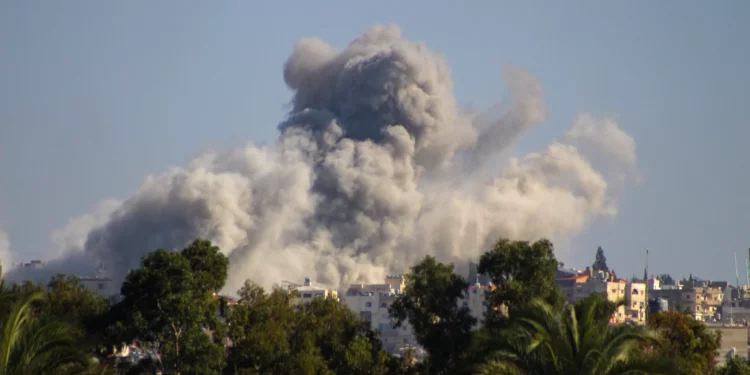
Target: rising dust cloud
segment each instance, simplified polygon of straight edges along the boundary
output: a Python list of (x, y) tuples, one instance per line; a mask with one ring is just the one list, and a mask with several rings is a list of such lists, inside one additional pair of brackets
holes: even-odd
[(106, 201), (96, 212), (72, 220), (53, 237), (60, 246), (58, 268), (103, 261), (116, 279), (137, 266), (142, 255), (158, 248), (179, 249), (199, 236), (214, 241), (232, 261), (226, 291), (235, 292), (247, 277), (267, 287), (283, 280), (299, 281), (305, 276), (327, 285), (380, 281), (386, 273), (403, 271), (428, 253), (443, 261), (462, 262), (477, 257), (501, 235), (513, 239), (568, 238), (581, 232), (593, 218), (616, 214), (618, 191), (636, 177), (636, 143), (611, 119), (582, 114), (574, 122), (563, 141), (521, 158), (507, 158), (508, 149), (527, 129), (546, 120), (542, 83), (522, 68), (506, 66), (501, 74), (509, 89), (509, 98), (484, 113), (464, 113), (457, 108), (449, 64), (423, 44), (405, 40), (397, 26), (374, 26), (341, 51), (318, 39), (300, 39), (284, 67), (284, 79), (294, 93), (290, 114), (279, 124), (279, 137), (273, 144), (261, 146), (251, 143), (237, 149), (211, 152), (198, 156), (189, 165), (149, 177), (139, 190), (123, 201)]

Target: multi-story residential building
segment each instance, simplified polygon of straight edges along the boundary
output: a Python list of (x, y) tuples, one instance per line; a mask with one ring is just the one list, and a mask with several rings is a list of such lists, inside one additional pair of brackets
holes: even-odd
[(98, 275), (93, 277), (83, 277), (78, 279), (79, 283), (87, 289), (100, 295), (107, 298), (110, 298), (120, 293), (119, 286), (114, 283), (111, 278), (102, 275)]
[(407, 348), (417, 347), (417, 343), (410, 325), (406, 322), (398, 328), (394, 327), (393, 322), (388, 310), (390, 306), (398, 297), (405, 286), (403, 275), (389, 275), (384, 284), (352, 284), (343, 295), (343, 300), (346, 305), (363, 319), (369, 322), (372, 329), (380, 332), (384, 349), (393, 354), (402, 352)]
[(646, 282), (630, 282), (627, 286), (626, 299), (627, 297), (628, 305), (626, 308), (626, 320), (641, 325), (646, 323), (647, 300), (648, 301)]
[(665, 289), (666, 285), (662, 285), (660, 289), (649, 290), (650, 297), (657, 298), (666, 299), (670, 310), (686, 313), (701, 321), (711, 321), (720, 319), (722, 311), (727, 309), (728, 304), (724, 306), (725, 295), (730, 288), (729, 287), (721, 288), (721, 283), (712, 284), (708, 282), (695, 285), (706, 285), (695, 287), (690, 285), (682, 286), (683, 285), (669, 286), (675, 288)]
[(606, 293), (606, 283), (602, 280), (594, 276), (590, 270), (588, 270), (573, 276), (558, 278), (557, 283), (562, 292), (571, 303), (575, 303), (594, 293)]
[(486, 294), (495, 288), (491, 285), (483, 285), (477, 282), (477, 283), (468, 287), (464, 294), (463, 298), (459, 300), (459, 306), (468, 308), (472, 316), (480, 323), (483, 321), (487, 314), (487, 307)]
[(338, 293), (336, 290), (328, 289), (324, 287), (320, 286), (314, 286), (309, 278), (306, 277), (303, 285), (299, 286), (293, 286), (290, 288), (294, 290), (299, 294), (293, 300), (296, 304), (309, 302), (315, 298), (332, 298), (338, 300)]
[[(595, 273), (588, 269), (584, 272), (571, 276), (557, 279), (557, 284), (563, 293), (571, 303), (576, 303), (594, 293), (599, 293), (606, 296), (607, 300), (614, 302), (618, 302), (622, 300), (631, 300), (627, 306), (620, 306), (612, 316), (610, 322), (614, 324), (621, 324), (627, 321), (631, 321), (638, 324), (644, 324), (646, 320), (646, 305), (647, 299), (646, 284), (640, 282), (632, 283), (619, 279), (613, 274), (603, 272)], [(635, 299), (635, 305), (631, 299)]]
[(683, 303), (687, 307), (687, 311), (697, 320), (704, 321), (708, 321), (715, 320), (723, 301), (723, 291), (718, 287), (697, 287), (695, 288), (687, 288), (682, 290)]
[[(352, 284), (342, 295), (342, 299), (347, 306), (362, 318), (370, 323), (372, 329), (380, 332), (384, 348), (391, 353), (399, 353), (410, 347), (419, 349), (411, 327), (406, 321), (398, 328), (393, 326), (393, 320), (388, 311), (390, 306), (402, 292), (406, 284), (403, 275), (388, 275), (384, 284)], [(466, 289), (463, 297), (457, 301), (458, 305), (468, 308), (472, 316), (480, 323), (486, 315), (486, 294), (494, 288), (490, 285), (483, 285), (477, 282)]]
[[(618, 302), (626, 299), (626, 295), (628, 288), (628, 282), (624, 280), (618, 280), (612, 274), (606, 283), (606, 289), (607, 299), (611, 302)], [(626, 306), (619, 306), (610, 319), (610, 323), (615, 324), (623, 324), (627, 319)]]
[(87, 276), (78, 278), (79, 284), (87, 289), (108, 299), (114, 303), (118, 302), (121, 297), (120, 292), (121, 284), (113, 281), (109, 276), (105, 268), (100, 265), (96, 270), (95, 275), (92, 277)]

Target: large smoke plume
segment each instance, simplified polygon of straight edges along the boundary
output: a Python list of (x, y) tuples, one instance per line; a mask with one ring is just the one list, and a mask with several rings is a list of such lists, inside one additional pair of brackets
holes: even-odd
[(260, 146), (251, 143), (241, 148), (202, 154), (185, 167), (149, 177), (137, 192), (121, 202), (106, 202), (96, 213), (73, 220), (55, 236), (64, 251), (60, 264), (97, 260), (104, 262), (117, 278), (138, 265), (141, 255), (161, 247), (177, 250), (199, 236), (216, 242), (232, 261), (227, 291), (234, 291), (248, 277), (263, 285), (310, 276), (316, 281), (330, 285), (381, 280), (386, 273), (403, 271), (427, 253), (445, 261), (462, 262), (476, 257), (501, 235), (515, 239), (568, 238), (578, 233), (595, 217), (615, 214), (618, 189), (636, 174), (636, 143), (611, 120), (584, 114), (577, 118), (564, 141), (520, 158), (503, 157), (511, 145), (529, 128), (544, 121), (546, 113), (541, 82), (519, 67), (505, 67), (502, 76), (509, 88), (509, 98), (485, 113), (462, 113), (457, 107), (449, 65), (422, 44), (405, 40), (396, 26), (375, 26), (340, 51), (318, 39), (299, 40), (284, 67), (284, 79), (294, 93), (290, 114), (279, 126), (280, 136), (273, 144)]

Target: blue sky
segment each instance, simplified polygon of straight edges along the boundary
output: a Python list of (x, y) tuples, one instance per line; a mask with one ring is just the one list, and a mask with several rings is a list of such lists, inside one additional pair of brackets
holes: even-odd
[(479, 1), (468, 4), (429, 1), (393, 2), (279, 2), (262, 5), (253, 2), (151, 1), (111, 2), (48, 2), (44, 1), (0, 2), (0, 225), (8, 234), (20, 261), (29, 261), (51, 248), (50, 234), (74, 216), (92, 211), (103, 199), (127, 197), (148, 176), (184, 164), (203, 149), (234, 146), (248, 140), (263, 142), (272, 140), (291, 96), (282, 79), (282, 65), (299, 37), (315, 36), (341, 47), (375, 23), (398, 23), (407, 39), (423, 41), (451, 63), (459, 104), (485, 107), (505, 96), (500, 70), (506, 62), (526, 68), (543, 83), (551, 116), (522, 139), (517, 150), (522, 153), (542, 149), (552, 140), (561, 138), (579, 112), (616, 116), (619, 125), (636, 139), (644, 183), (625, 192), (616, 219), (597, 222), (571, 243), (572, 253), (564, 262), (579, 267), (591, 262), (597, 245), (602, 245), (610, 263), (621, 276), (642, 275), (645, 248), (651, 250), (651, 270), (681, 276), (691, 273), (713, 279), (734, 279), (733, 253), (738, 251), (742, 266), (750, 244), (750, 159), (748, 114), (750, 2), (661, 1), (595, 2)]

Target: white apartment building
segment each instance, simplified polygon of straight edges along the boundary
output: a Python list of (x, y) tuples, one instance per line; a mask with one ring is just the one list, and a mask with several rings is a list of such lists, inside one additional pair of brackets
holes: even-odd
[(338, 293), (337, 291), (320, 286), (314, 286), (311, 281), (311, 279), (306, 277), (303, 285), (295, 285), (290, 287), (290, 289), (294, 290), (298, 293), (297, 297), (293, 299), (293, 302), (297, 304), (306, 303), (310, 302), (313, 298), (332, 298), (338, 300)]
[(104, 297), (109, 298), (113, 296), (118, 295), (120, 291), (117, 284), (113, 282), (111, 278), (102, 276), (96, 276), (92, 277), (83, 277), (78, 279), (80, 284), (87, 289)]
[(468, 308), (471, 314), (477, 321), (477, 323), (481, 323), (487, 315), (487, 309), (486, 294), (494, 288), (489, 285), (481, 285), (477, 283), (468, 287), (464, 294), (464, 297), (458, 301), (459, 305), (460, 306)]
[(343, 301), (348, 307), (362, 318), (370, 323), (371, 328), (380, 332), (383, 345), (385, 350), (391, 353), (398, 353), (409, 347), (418, 347), (410, 325), (406, 321), (400, 328), (395, 328), (388, 310), (390, 306), (398, 297), (405, 285), (403, 275), (389, 275), (386, 279), (384, 284), (352, 284), (343, 295)]
[(95, 276), (91, 277), (79, 277), (78, 280), (80, 285), (93, 292), (114, 302), (120, 297), (121, 288), (121, 284), (113, 281), (108, 275), (105, 269), (100, 266), (96, 271)]
[[(400, 275), (388, 275), (384, 284), (352, 284), (342, 295), (342, 299), (347, 306), (362, 318), (370, 323), (372, 329), (380, 332), (384, 348), (391, 353), (398, 353), (409, 347), (419, 347), (409, 322), (404, 322), (400, 328), (393, 328), (393, 322), (388, 310), (391, 304), (398, 298), (405, 286), (404, 276)], [(487, 306), (486, 294), (494, 288), (488, 285), (481, 285), (477, 283), (468, 287), (463, 296), (457, 302), (458, 306), (467, 307), (472, 315), (479, 323), (485, 319)]]

